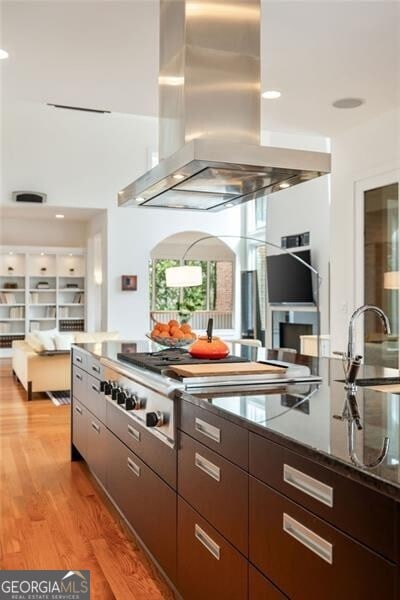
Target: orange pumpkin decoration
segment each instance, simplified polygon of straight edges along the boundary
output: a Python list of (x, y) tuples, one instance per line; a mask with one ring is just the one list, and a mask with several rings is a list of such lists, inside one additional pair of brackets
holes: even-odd
[(188, 351), (194, 358), (205, 359), (218, 359), (225, 358), (229, 353), (229, 349), (227, 345), (218, 337), (212, 337), (212, 341), (210, 343), (207, 336), (201, 336), (189, 347)]

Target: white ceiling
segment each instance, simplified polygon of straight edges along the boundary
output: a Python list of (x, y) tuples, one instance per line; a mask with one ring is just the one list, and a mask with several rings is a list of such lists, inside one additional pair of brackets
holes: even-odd
[[(329, 136), (400, 105), (400, 3), (387, 1), (316, 0), (306, 1), (264, 0), (262, 6), (262, 89), (281, 89), (282, 98), (272, 101), (262, 100), (262, 128), (275, 131), (304, 133)], [(2, 37), (0, 45), (9, 52), (10, 58), (2, 63), (4, 100), (23, 100), (44, 103), (49, 102), (112, 110), (116, 112), (149, 115), (157, 115), (158, 33), (158, 0), (49, 1), (45, 2), (12, 0), (2, 2)], [(349, 111), (335, 109), (330, 105), (333, 101), (346, 96), (365, 98), (365, 106)]]
[(55, 214), (64, 214), (64, 219), (60, 219), (59, 222), (72, 221), (81, 221), (85, 222), (89, 221), (94, 217), (104, 211), (100, 209), (74, 208), (57, 206), (57, 207), (42, 205), (28, 205), (6, 206), (0, 208), (1, 219), (42, 219), (54, 221), (56, 220)]

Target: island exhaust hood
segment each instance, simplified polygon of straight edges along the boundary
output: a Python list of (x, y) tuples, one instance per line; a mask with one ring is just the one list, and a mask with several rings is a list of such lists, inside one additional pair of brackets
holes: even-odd
[(162, 208), (216, 211), (248, 201), (312, 179), (330, 172), (330, 154), (325, 153), (260, 146), (260, 0), (161, 0), (160, 6), (159, 140), (159, 164), (118, 193), (119, 206), (139, 206), (143, 208)]

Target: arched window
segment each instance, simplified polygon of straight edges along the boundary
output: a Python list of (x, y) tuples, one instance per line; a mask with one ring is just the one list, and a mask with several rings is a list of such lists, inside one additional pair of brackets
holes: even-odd
[[(150, 305), (152, 314), (157, 320), (164, 321), (175, 318), (179, 318), (179, 311), (188, 311), (192, 313), (191, 324), (194, 329), (205, 329), (209, 317), (214, 318), (214, 329), (233, 329), (235, 264), (236, 256), (229, 246), (219, 239), (214, 238), (200, 242), (191, 250), (187, 260), (183, 264), (181, 258), (190, 244), (208, 234), (197, 232), (184, 232), (168, 237), (157, 245), (151, 252), (150, 271)], [(184, 288), (170, 288), (166, 287), (165, 270), (169, 267), (182, 264), (201, 266), (203, 276), (201, 286)]]

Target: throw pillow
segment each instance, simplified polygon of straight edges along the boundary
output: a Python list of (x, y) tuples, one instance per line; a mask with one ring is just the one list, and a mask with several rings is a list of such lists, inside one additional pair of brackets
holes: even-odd
[(35, 332), (37, 340), (42, 344), (44, 352), (45, 351), (51, 351), (56, 349), (56, 347), (54, 341), (54, 335), (55, 335), (53, 331), (38, 331), (40, 332)]
[(63, 350), (67, 351), (71, 349), (71, 346), (74, 342), (74, 334), (70, 333), (57, 333), (53, 338), (55, 345), (56, 350)]

